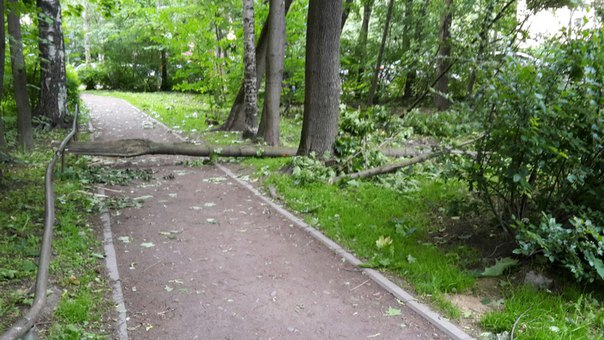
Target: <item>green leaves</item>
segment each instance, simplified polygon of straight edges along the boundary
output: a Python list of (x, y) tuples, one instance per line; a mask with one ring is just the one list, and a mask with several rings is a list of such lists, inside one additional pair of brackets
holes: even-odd
[(487, 277), (495, 277), (503, 275), (504, 272), (518, 264), (518, 260), (507, 257), (496, 261), (495, 265), (486, 268), (480, 275)]

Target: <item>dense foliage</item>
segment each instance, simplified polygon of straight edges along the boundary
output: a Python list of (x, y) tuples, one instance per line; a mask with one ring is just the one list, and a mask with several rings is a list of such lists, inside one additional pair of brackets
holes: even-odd
[(551, 261), (559, 261), (571, 270), (578, 279), (594, 280), (598, 276), (604, 280), (604, 266), (601, 259), (604, 252), (604, 207), (601, 198), (604, 193), (604, 115), (601, 108), (604, 103), (602, 88), (604, 81), (604, 52), (602, 45), (604, 34), (603, 30), (585, 30), (577, 32), (578, 36), (565, 42), (566, 36), (559, 37), (539, 52), (538, 58), (527, 60), (509, 54), (497, 67), (497, 75), (490, 79), (482, 95), (480, 104), (485, 136), (478, 145), (478, 155), (471, 171), (473, 179), (504, 227), (513, 226), (521, 246), (518, 252), (529, 255), (542, 250)]

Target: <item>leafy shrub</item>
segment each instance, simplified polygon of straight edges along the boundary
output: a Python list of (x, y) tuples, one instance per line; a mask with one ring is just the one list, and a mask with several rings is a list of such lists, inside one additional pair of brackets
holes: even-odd
[[(602, 225), (604, 208), (601, 198), (604, 193), (604, 115), (601, 108), (604, 103), (602, 88), (604, 81), (604, 31), (585, 31), (580, 34), (584, 39), (558, 43), (553, 41), (544, 52), (541, 60), (529, 62), (511, 56), (507, 58), (498, 75), (489, 80), (482, 97), (480, 109), (483, 115), (482, 125), (486, 136), (478, 143), (477, 158), (470, 168), (471, 182), (475, 183), (504, 228), (518, 221), (516, 230), (521, 253), (531, 253), (539, 249), (551, 252), (550, 260), (558, 261), (573, 271), (578, 279), (593, 279), (594, 263), (585, 252), (574, 253), (589, 239), (601, 240), (601, 230), (578, 222), (577, 216), (596, 225)], [(562, 244), (569, 249), (557, 250), (547, 248)], [(596, 251), (593, 247), (584, 251)]]
[(597, 278), (604, 279), (604, 264), (601, 259), (604, 254), (604, 231), (602, 227), (594, 225), (591, 221), (575, 217), (570, 220), (571, 228), (565, 227), (550, 215), (543, 214), (538, 226), (530, 223), (526, 224), (521, 221), (517, 222), (519, 247), (514, 252), (525, 255), (531, 255), (537, 252), (543, 252), (543, 255), (551, 261), (560, 263), (566, 268), (570, 270), (576, 279), (592, 282)]
[(76, 105), (79, 105), (79, 98), (80, 92), (79, 88), (81, 84), (79, 79), (78, 74), (72, 66), (68, 65), (66, 69), (67, 83), (67, 89), (68, 105), (70, 112), (74, 112)]
[(96, 85), (101, 83), (100, 76), (100, 72), (95, 64), (90, 64), (88, 65), (82, 65), (77, 68), (77, 74), (81, 83), (84, 85), (86, 90), (94, 90)]

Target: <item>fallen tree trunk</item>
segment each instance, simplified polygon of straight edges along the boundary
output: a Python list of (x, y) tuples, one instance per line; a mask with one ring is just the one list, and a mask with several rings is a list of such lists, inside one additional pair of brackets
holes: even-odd
[[(66, 151), (75, 154), (83, 154), (95, 156), (126, 157), (134, 157), (148, 154), (179, 155), (206, 157), (214, 155), (228, 157), (288, 157), (296, 155), (297, 149), (295, 148), (245, 145), (237, 146), (223, 146), (199, 145), (188, 143), (159, 143), (144, 139), (125, 139), (125, 140), (76, 143), (71, 144)], [(415, 147), (404, 147), (402, 148), (386, 148), (381, 150), (386, 156), (393, 157), (414, 157), (427, 151), (427, 149)]]
[(275, 147), (245, 146), (222, 146), (200, 145), (188, 143), (159, 143), (143, 139), (129, 139), (125, 140), (79, 143), (74, 143), (65, 150), (70, 153), (97, 156), (126, 157), (133, 157), (150, 154), (151, 155), (177, 155), (207, 157), (212, 156), (237, 157), (286, 157), (295, 155), (297, 150), (295, 148)]
[(383, 166), (365, 170), (354, 173), (344, 175), (340, 176), (335, 176), (330, 179), (328, 183), (336, 183), (343, 179), (352, 179), (369, 177), (381, 174), (384, 174), (394, 172), (399, 169), (405, 167), (415, 164), (423, 162), (442, 155), (449, 152), (446, 150), (440, 150), (442, 151), (432, 152), (428, 153), (419, 155), (410, 159), (405, 160), (400, 162), (389, 164)]

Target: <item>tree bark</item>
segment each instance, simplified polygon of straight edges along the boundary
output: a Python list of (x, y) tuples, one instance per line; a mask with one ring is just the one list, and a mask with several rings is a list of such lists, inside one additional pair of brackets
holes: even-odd
[(37, 5), (40, 11), (38, 19), (39, 35), (40, 65), (40, 95), (38, 113), (49, 118), (53, 126), (65, 127), (65, 120), (67, 113), (67, 84), (65, 62), (65, 52), (62, 28), (61, 7), (58, 0), (37, 0)]
[[(4, 85), (5, 63), (6, 44), (5, 42), (6, 40), (4, 26), (5, 28), (4, 11), (4, 1), (0, 1), (0, 65), (0, 102), (2, 101)], [(0, 110), (0, 151), (3, 151), (7, 149), (7, 144), (6, 142), (4, 125), (2, 113), (3, 110)], [(1, 179), (1, 170), (0, 172), (0, 181)]]
[(298, 150), (298, 155), (308, 155), (313, 152), (320, 157), (324, 157), (326, 152), (333, 152), (333, 147), (338, 131), (340, 86), (340, 42), (342, 6), (342, 1), (310, 0), (308, 10), (305, 77), (305, 93), (303, 125), (300, 144)]
[(268, 44), (267, 63), (267, 68), (264, 109), (262, 116), (259, 133), (268, 145), (275, 146), (280, 144), (279, 136), (280, 130), (280, 101), (282, 86), (284, 63), (286, 22), (285, 21), (285, 5), (284, 0), (270, 0)]
[[(17, 110), (18, 143), (21, 148), (26, 151), (30, 150), (33, 146), (32, 123), (32, 118), (30, 106), (28, 98), (27, 87), (26, 71), (23, 53), (23, 48), (20, 24), (20, 15), (13, 9), (8, 12), (8, 25), (9, 43), (11, 59), (11, 67), (12, 71), (14, 92)], [(10, 3), (16, 4), (18, 0), (9, 0)]]
[(162, 49), (160, 53), (160, 65), (161, 81), (160, 90), (163, 91), (169, 91), (171, 90), (171, 86), (168, 73), (168, 68), (167, 53), (165, 49)]
[(445, 0), (445, 6), (441, 18), (441, 24), (439, 32), (438, 68), (438, 74), (440, 77), (436, 82), (434, 87), (436, 91), (434, 98), (434, 103), (437, 109), (441, 111), (450, 108), (451, 103), (447, 97), (448, 91), (449, 78), (447, 72), (450, 68), (451, 44), (450, 28), (452, 23), (452, 0)]
[(367, 105), (373, 105), (376, 91), (378, 86), (378, 80), (384, 52), (389, 29), (390, 24), (392, 17), (394, 5), (394, 0), (389, 0), (386, 20), (382, 36), (380, 48), (378, 52), (378, 55), (373, 77), (367, 100)]
[[(273, 147), (271, 146), (263, 147), (252, 145), (231, 146), (211, 145), (199, 145), (187, 143), (161, 143), (155, 142), (145, 139), (123, 139), (125, 140), (73, 143), (69, 145), (67, 151), (76, 154), (83, 154), (101, 156), (124, 157), (133, 157), (148, 154), (178, 155), (206, 157), (213, 155), (218, 155), (226, 157), (288, 157), (297, 155), (297, 149), (285, 147)], [(422, 154), (429, 153), (431, 149), (423, 148), (413, 145), (396, 148), (386, 148), (379, 150), (386, 156), (395, 158), (408, 157), (415, 157)], [(451, 153), (460, 154), (465, 152), (459, 150), (450, 150)]]
[(369, 26), (374, 0), (365, 0), (363, 3), (363, 16), (361, 28), (359, 34), (357, 45), (357, 55), (359, 59), (358, 64), (357, 77), (357, 81), (361, 83), (365, 70), (367, 55), (367, 45)]
[(90, 5), (88, 1), (84, 1), (83, 22), (83, 26), (84, 30), (83, 35), (83, 43), (85, 59), (85, 64), (87, 65), (91, 63), (91, 59), (90, 36), (90, 16), (89, 11), (90, 11), (89, 7)]
[(258, 128), (258, 117), (257, 98), (258, 94), (257, 89), (256, 62), (254, 24), (254, 0), (243, 0), (243, 20), (244, 42), (244, 71), (245, 93), (244, 97), (245, 107), (245, 126), (243, 134), (243, 138), (252, 138), (256, 136)]
[(159, 143), (143, 139), (128, 139), (115, 141), (74, 143), (69, 145), (66, 151), (75, 154), (81, 154), (99, 156), (124, 157), (134, 157), (148, 154), (161, 155), (180, 155), (206, 157), (210, 156), (233, 157), (286, 157), (295, 155), (296, 150), (294, 148), (274, 147), (244, 146), (224, 146), (198, 145), (187, 143)]
[[(245, 124), (244, 94), (245, 92), (245, 83), (243, 80), (241, 85), (233, 103), (228, 117), (224, 124), (220, 128), (220, 130), (231, 131), (243, 131)], [(257, 82), (261, 83), (263, 77), (266, 70), (266, 56), (268, 48), (268, 19), (264, 24), (257, 42), (256, 53), (256, 74)], [(285, 15), (288, 12), (293, 0), (285, 0)]]
[(479, 35), (479, 46), (476, 59), (476, 65), (473, 65), (471, 71), (466, 90), (466, 98), (470, 98), (472, 96), (474, 87), (476, 80), (476, 71), (479, 63), (481, 62), (484, 51), (488, 44), (489, 40), (488, 31), (489, 33), (489, 23), (491, 20), (492, 13), (495, 3), (494, 1), (488, 1), (485, 11), (484, 18)]
[(342, 14), (340, 29), (340, 31), (342, 31), (344, 27), (350, 13), (351, 8), (353, 3), (353, 0), (345, 0), (343, 9)]
[[(429, 4), (429, 0), (423, 0), (415, 26), (413, 38), (416, 44), (413, 50), (413, 55), (418, 55), (420, 51), (420, 46), (421, 46), (419, 42), (423, 35), (424, 23), (422, 19), (426, 16), (427, 9)], [(416, 62), (413, 59), (410, 68), (413, 68), (407, 75), (405, 82), (403, 97), (404, 100), (413, 97), (413, 92), (412, 87), (417, 78)]]

